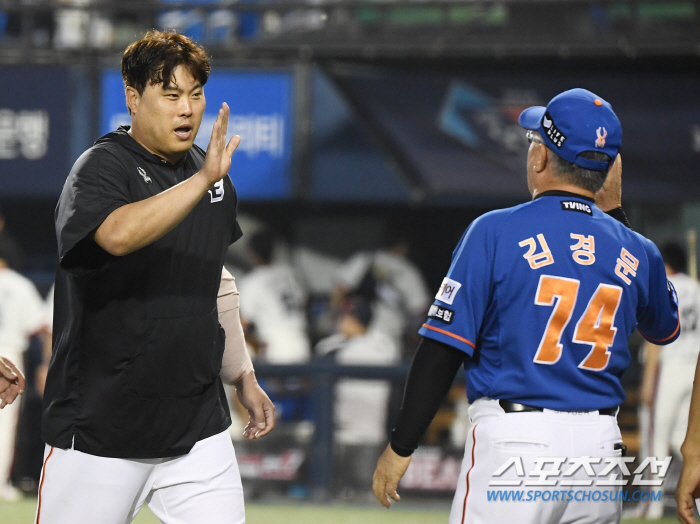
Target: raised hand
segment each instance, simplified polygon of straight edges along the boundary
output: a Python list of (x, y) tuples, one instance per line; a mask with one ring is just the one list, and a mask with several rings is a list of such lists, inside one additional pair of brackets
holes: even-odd
[(231, 165), (231, 158), (234, 152), (240, 143), (241, 139), (239, 135), (234, 135), (226, 145), (227, 128), (230, 110), (227, 104), (223, 103), (213, 127), (210, 141), (207, 148), (205, 162), (200, 172), (203, 173), (209, 183), (214, 184), (223, 178), (229, 172)]

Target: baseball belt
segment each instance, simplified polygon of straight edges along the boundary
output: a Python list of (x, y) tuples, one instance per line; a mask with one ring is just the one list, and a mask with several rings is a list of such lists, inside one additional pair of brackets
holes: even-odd
[[(499, 400), (499, 404), (506, 413), (523, 412), (542, 412), (543, 408), (526, 405), (501, 399)], [(614, 407), (595, 410), (591, 411), (598, 411), (599, 415), (616, 416), (619, 410), (619, 405)]]

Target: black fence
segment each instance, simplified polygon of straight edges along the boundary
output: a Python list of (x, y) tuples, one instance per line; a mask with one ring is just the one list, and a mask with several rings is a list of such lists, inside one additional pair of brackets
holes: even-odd
[(334, 494), (335, 467), (336, 463), (334, 452), (334, 385), (339, 378), (383, 379), (404, 383), (409, 371), (410, 364), (377, 367), (369, 366), (349, 366), (339, 365), (331, 361), (319, 360), (307, 364), (286, 365), (257, 364), (255, 368), (258, 378), (308, 377), (312, 379), (315, 414), (315, 428), (308, 458), (308, 476), (314, 497), (323, 500)]

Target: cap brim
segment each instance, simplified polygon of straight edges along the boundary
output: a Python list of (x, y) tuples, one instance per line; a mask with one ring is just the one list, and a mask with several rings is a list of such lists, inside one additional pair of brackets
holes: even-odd
[(540, 127), (540, 123), (542, 118), (546, 111), (546, 107), (540, 106), (534, 106), (524, 110), (520, 115), (518, 121), (521, 126), (525, 129), (532, 130), (536, 130)]

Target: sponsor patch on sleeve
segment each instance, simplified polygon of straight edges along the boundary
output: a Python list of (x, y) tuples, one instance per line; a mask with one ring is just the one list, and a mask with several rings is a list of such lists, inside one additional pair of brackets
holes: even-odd
[(447, 324), (451, 324), (454, 316), (454, 311), (437, 305), (432, 305), (429, 310), (428, 317), (445, 323)]
[(569, 211), (573, 211), (582, 213), (587, 214), (592, 216), (592, 210), (590, 205), (586, 203), (581, 202), (572, 200), (568, 201), (564, 200), (566, 201), (561, 201), (562, 210)]
[(436, 300), (439, 300), (449, 305), (452, 305), (454, 299), (462, 284), (453, 280), (449, 278), (445, 277), (442, 283), (438, 292), (435, 297)]

